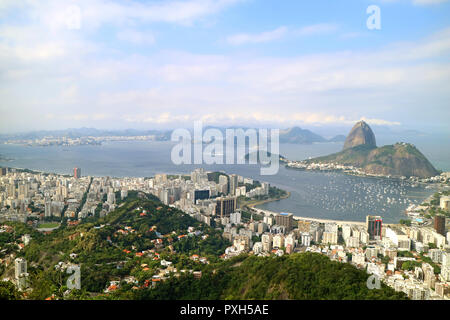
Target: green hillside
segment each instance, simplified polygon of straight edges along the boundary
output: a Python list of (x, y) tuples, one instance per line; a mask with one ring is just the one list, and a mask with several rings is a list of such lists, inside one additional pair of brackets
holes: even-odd
[(314, 253), (300, 253), (281, 257), (269, 257), (241, 256), (217, 265), (200, 279), (196, 280), (191, 276), (174, 278), (162, 283), (155, 290), (137, 291), (133, 298), (138, 299), (227, 299), (266, 300), (270, 299), (281, 300), (293, 299), (298, 300), (312, 300), (316, 299), (337, 300), (349, 299), (353, 300), (366, 299), (405, 299), (404, 294), (396, 292), (383, 284), (382, 289), (368, 290), (366, 283), (368, 275), (364, 272), (350, 265), (332, 261), (328, 257)]
[[(350, 265), (331, 261), (328, 257), (317, 254), (303, 253), (280, 257), (257, 257), (245, 255), (225, 261), (220, 257), (231, 243), (221, 237), (221, 232), (195, 220), (181, 211), (164, 205), (153, 196), (135, 195), (121, 203), (120, 207), (103, 218), (89, 218), (76, 225), (66, 221), (56, 230), (49, 234), (42, 234), (21, 223), (9, 222), (15, 228), (16, 234), (5, 232), (0, 240), (8, 250), (4, 253), (26, 258), (32, 291), (27, 295), (27, 299), (45, 299), (52, 296), (56, 299), (400, 299), (404, 296), (384, 286), (379, 290), (370, 290), (366, 288), (367, 273)], [(81, 290), (67, 291), (66, 282), (69, 275), (55, 266), (71, 263), (81, 266)], [(178, 274), (157, 283), (156, 287), (149, 286), (154, 275), (163, 272), (168, 267), (161, 264), (162, 260), (170, 261)], [(5, 246), (23, 233), (31, 233), (33, 240), (21, 250), (14, 246)], [(0, 295), (9, 298), (17, 297), (18, 293), (12, 290), (10, 285), (3, 283)], [(6, 268), (0, 268), (0, 277), (12, 276), (14, 272), (14, 263)], [(112, 292), (104, 293), (112, 280), (121, 284)], [(193, 271), (202, 271), (202, 278), (194, 279)], [(206, 259), (207, 263), (192, 259), (193, 255)], [(128, 277), (135, 279), (130, 284), (123, 280)]]

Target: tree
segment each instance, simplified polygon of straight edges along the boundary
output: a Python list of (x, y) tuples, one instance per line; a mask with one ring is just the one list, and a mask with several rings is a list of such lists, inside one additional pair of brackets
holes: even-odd
[(9, 281), (0, 281), (0, 300), (20, 300), (22, 297), (21, 293), (18, 291), (13, 283)]

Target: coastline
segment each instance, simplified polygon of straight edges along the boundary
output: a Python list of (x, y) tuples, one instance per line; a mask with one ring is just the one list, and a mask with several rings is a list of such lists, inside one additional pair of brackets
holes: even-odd
[[(414, 177), (403, 179), (398, 176), (389, 176), (377, 175), (365, 173), (356, 173), (345, 171), (347, 170), (331, 169), (327, 170), (313, 169), (298, 168), (296, 167), (288, 166), (286, 162), (284, 162), (284, 167), (289, 170), (289, 169), (299, 171), (311, 172), (332, 173), (338, 173), (350, 176), (367, 178), (382, 179), (393, 181), (409, 181), (411, 182), (410, 178), (419, 179), (423, 178)], [(432, 185), (436, 185), (440, 186), (443, 184), (440, 182), (424, 182), (419, 180), (413, 182), (423, 186)], [(431, 178), (426, 178), (429, 179)]]
[(257, 201), (252, 203), (251, 201), (248, 203), (243, 204), (243, 206), (246, 206), (250, 208), (254, 208), (255, 206), (260, 205), (265, 203), (274, 202), (285, 199), (289, 198), (291, 195), (292, 194), (288, 191), (286, 191), (287, 193), (286, 195), (278, 198), (271, 198), (263, 200), (257, 200)]

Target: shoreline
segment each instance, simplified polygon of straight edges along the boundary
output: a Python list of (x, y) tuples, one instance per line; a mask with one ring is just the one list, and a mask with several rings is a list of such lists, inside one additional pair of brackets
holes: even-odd
[(246, 206), (250, 208), (254, 208), (255, 206), (260, 205), (266, 203), (274, 202), (285, 199), (289, 198), (291, 195), (292, 194), (288, 191), (286, 191), (287, 193), (286, 195), (279, 198), (272, 198), (263, 200), (259, 200), (253, 203), (247, 204), (242, 205), (245, 206)]
[[(329, 173), (340, 173), (344, 175), (359, 177), (367, 178), (382, 179), (388, 180), (403, 181), (409, 181), (410, 178), (402, 179), (401, 177), (395, 176), (384, 176), (380, 175), (364, 174), (359, 174), (345, 171), (345, 170), (332, 169), (328, 170), (313, 169), (309, 169), (293, 167), (289, 166), (285, 163), (284, 166), (286, 169), (290, 169), (298, 171), (312, 172)], [(427, 183), (428, 182), (415, 181), (415, 183), (420, 184), (426, 185), (433, 184), (437, 184), (433, 182)], [(411, 178), (421, 179), (423, 178), (415, 177)]]

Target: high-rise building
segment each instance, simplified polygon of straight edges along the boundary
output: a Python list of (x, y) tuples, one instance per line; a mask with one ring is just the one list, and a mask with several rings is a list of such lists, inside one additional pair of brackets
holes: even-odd
[(220, 191), (221, 192), (225, 194), (228, 194), (229, 190), (228, 177), (224, 175), (220, 175), (219, 177), (219, 181)]
[(5, 168), (0, 168), (0, 176), (3, 176), (7, 174), (7, 169)]
[(44, 213), (45, 217), (51, 217), (52, 215), (52, 204), (50, 199), (48, 198), (46, 198), (45, 201), (45, 209)]
[(22, 276), (27, 273), (27, 263), (25, 259), (21, 258), (16, 258), (15, 261), (15, 279), (17, 280)]
[(381, 240), (382, 234), (382, 217), (380, 216), (373, 216), (370, 215), (366, 216), (366, 226), (370, 241), (371, 240)]
[(208, 199), (210, 196), (210, 190), (195, 190), (194, 193), (194, 204), (198, 202), (196, 201), (199, 200)]
[(301, 233), (301, 243), (302, 245), (307, 247), (310, 246), (312, 238), (311, 234), (307, 233)]
[(422, 268), (424, 276), (424, 285), (428, 288), (434, 288), (435, 286), (436, 277), (434, 273), (434, 269), (431, 265), (427, 263), (423, 263), (422, 266)]
[(222, 218), (226, 216), (230, 216), (230, 214), (236, 211), (237, 205), (237, 201), (236, 197), (219, 197), (221, 198), (216, 198), (216, 215), (220, 216), (220, 218)]
[(438, 233), (445, 236), (445, 224), (446, 220), (445, 216), (441, 215), (435, 215), (434, 220), (434, 228), (436, 231)]
[(108, 192), (107, 195), (107, 203), (111, 205), (114, 204), (115, 204), (116, 200), (115, 193), (113, 192)]
[(75, 168), (74, 169), (74, 178), (78, 179), (81, 178), (81, 169), (77, 167)]
[(272, 234), (266, 234), (268, 233), (261, 235), (261, 240), (264, 252), (270, 252), (272, 249), (272, 242), (273, 238)]
[(293, 227), (293, 214), (291, 213), (281, 213), (275, 216), (275, 221), (277, 225), (283, 226), (285, 227), (287, 232), (291, 231)]
[(262, 182), (261, 185), (262, 189), (264, 190), (264, 194), (266, 195), (270, 194), (269, 193), (270, 184), (266, 182)]
[(232, 174), (230, 177), (230, 185), (229, 183), (230, 189), (230, 194), (234, 196), (236, 193), (236, 189), (238, 186), (238, 176), (236, 174)]

